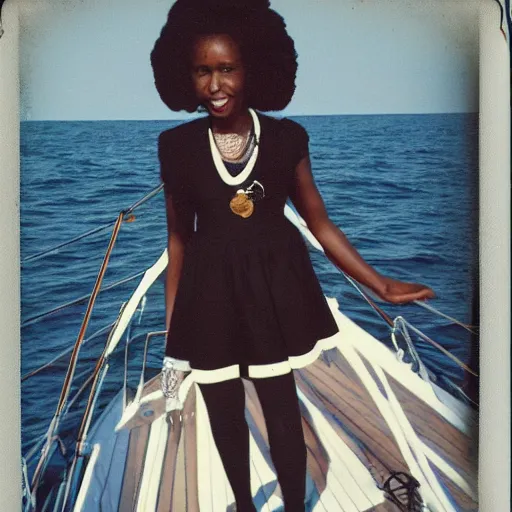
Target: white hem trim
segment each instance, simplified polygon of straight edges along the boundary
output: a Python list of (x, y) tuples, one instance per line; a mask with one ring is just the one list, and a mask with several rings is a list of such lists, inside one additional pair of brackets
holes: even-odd
[(213, 370), (208, 370), (192, 369), (191, 373), (184, 379), (179, 388), (178, 393), (178, 398), (180, 402), (184, 404), (189, 391), (193, 384), (196, 382), (200, 384), (209, 384), (221, 382), (234, 379), (240, 377), (240, 369), (238, 364)]
[(305, 354), (298, 356), (289, 356), (290, 365), (292, 369), (299, 369), (308, 365), (314, 362), (320, 356), (323, 351), (332, 349), (337, 347), (337, 335), (339, 332), (334, 335), (328, 338), (322, 339), (317, 342), (311, 351)]
[(169, 368), (173, 369), (177, 371), (181, 371), (186, 372), (191, 371), (190, 365), (188, 361), (180, 360), (167, 356), (165, 356), (163, 360), (163, 367), (165, 368)]
[(275, 363), (260, 365), (248, 365), (248, 376), (251, 378), (265, 378), (283, 375), (291, 372), (291, 368), (289, 360)]
[(250, 378), (267, 378), (275, 376), (283, 375), (290, 372), (295, 369), (300, 369), (314, 362), (324, 350), (328, 350), (337, 347), (337, 342), (336, 338), (339, 333), (336, 334), (328, 338), (318, 340), (314, 347), (308, 352), (299, 356), (290, 356), (287, 361), (283, 361), (275, 363), (263, 365), (248, 365), (248, 374)]
[(211, 128), (208, 129), (209, 140), (213, 160), (218, 173), (223, 181), (228, 185), (239, 185), (245, 181), (249, 176), (254, 168), (259, 151), (259, 146), (261, 129), (258, 117), (252, 108), (248, 108), (253, 120), (256, 140), (256, 143), (251, 156), (244, 169), (240, 173), (233, 177), (227, 170), (222, 159), (222, 157), (216, 145)]
[[(248, 366), (248, 377), (257, 379), (274, 377), (289, 374), (292, 370), (304, 367), (314, 362), (324, 350), (328, 350), (337, 347), (339, 332), (330, 337), (318, 340), (314, 347), (308, 352), (299, 356), (290, 356), (287, 360), (274, 363)], [(184, 403), (190, 389), (194, 383), (203, 384), (208, 384), (221, 382), (241, 377), (240, 366), (236, 364), (230, 366), (212, 370), (208, 370), (192, 369), (191, 373), (183, 380), (178, 391), (178, 398), (181, 403)]]
[[(287, 360), (274, 363), (248, 366), (248, 377), (257, 379), (275, 377), (287, 374), (293, 370), (304, 367), (314, 362), (322, 352), (338, 346), (340, 331), (330, 337), (318, 340), (312, 349), (308, 352), (299, 356), (290, 356)], [(194, 383), (203, 384), (209, 384), (221, 382), (241, 377), (240, 364), (235, 364), (229, 366), (211, 370), (192, 369), (188, 376), (183, 380), (178, 390), (178, 398), (172, 401), (166, 400), (166, 412), (173, 410), (181, 410), (190, 390)], [(116, 431), (120, 430), (123, 426), (135, 413), (141, 404), (150, 402), (156, 399), (165, 398), (162, 389), (159, 389), (133, 402), (124, 410), (122, 418), (116, 427)], [(337, 301), (333, 298), (332, 306), (337, 305)], [(173, 359), (166, 356), (167, 362)], [(184, 365), (189, 362), (179, 361)]]

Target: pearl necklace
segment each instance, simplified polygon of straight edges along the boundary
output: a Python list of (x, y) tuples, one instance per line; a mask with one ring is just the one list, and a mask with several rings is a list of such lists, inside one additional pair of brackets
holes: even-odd
[(255, 146), (247, 163), (243, 170), (235, 176), (232, 176), (227, 170), (225, 166), (219, 149), (216, 144), (211, 128), (208, 129), (208, 132), (212, 157), (216, 168), (219, 175), (224, 182), (229, 185), (238, 185), (245, 181), (251, 173), (254, 167), (258, 154), (261, 129), (258, 117), (253, 109), (248, 109), (252, 117), (254, 126), (255, 142)]

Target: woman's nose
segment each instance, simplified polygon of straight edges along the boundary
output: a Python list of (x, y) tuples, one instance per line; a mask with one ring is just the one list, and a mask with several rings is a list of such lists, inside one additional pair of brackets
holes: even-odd
[(214, 93), (218, 91), (220, 88), (220, 80), (218, 74), (214, 71), (211, 76), (211, 78), (209, 86), (210, 93)]

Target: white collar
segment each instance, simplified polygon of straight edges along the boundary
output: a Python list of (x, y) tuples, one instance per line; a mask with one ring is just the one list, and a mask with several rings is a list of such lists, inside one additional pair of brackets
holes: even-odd
[(243, 170), (235, 176), (232, 176), (227, 170), (223, 161), (220, 153), (215, 142), (211, 128), (208, 129), (209, 138), (211, 151), (214, 163), (218, 173), (224, 182), (229, 185), (239, 185), (247, 179), (253, 170), (258, 155), (261, 129), (258, 117), (253, 109), (249, 108), (249, 111), (252, 117), (254, 125), (255, 141), (255, 146), (247, 163)]

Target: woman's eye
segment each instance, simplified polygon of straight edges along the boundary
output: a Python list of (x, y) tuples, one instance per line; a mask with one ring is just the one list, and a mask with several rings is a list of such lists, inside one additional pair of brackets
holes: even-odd
[(208, 74), (209, 72), (208, 68), (203, 68), (201, 67), (197, 69), (197, 74), (200, 76), (204, 76)]
[(222, 68), (222, 72), (227, 73), (231, 72), (232, 70), (233, 72), (233, 68), (228, 66), (226, 66)]

